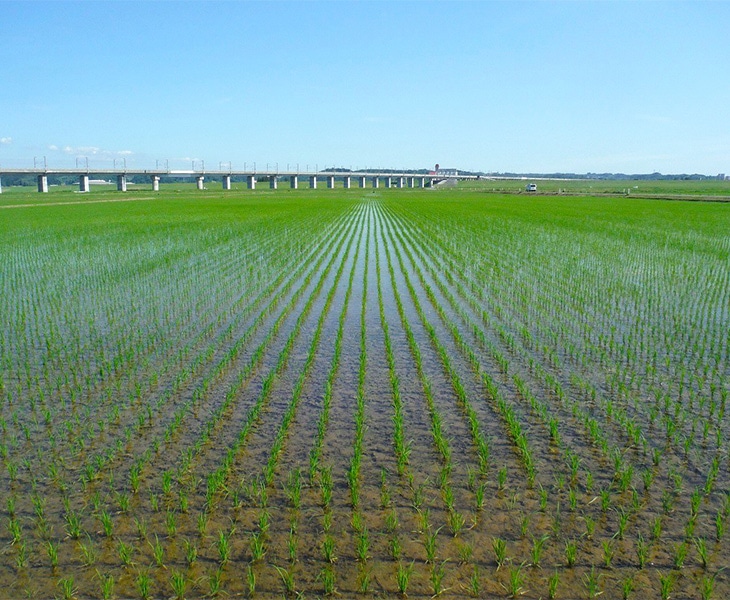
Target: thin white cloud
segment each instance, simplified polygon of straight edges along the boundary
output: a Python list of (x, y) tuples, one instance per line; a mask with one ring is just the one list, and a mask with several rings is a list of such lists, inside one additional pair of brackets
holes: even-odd
[(12, 143), (12, 137), (0, 137), (0, 144), (7, 145), (13, 144)]
[(59, 151), (59, 150), (65, 154), (80, 157), (85, 157), (92, 156), (105, 158), (124, 157), (131, 156), (135, 154), (132, 150), (109, 150), (94, 146), (75, 146), (67, 145), (60, 147), (54, 144), (48, 146), (49, 150)]

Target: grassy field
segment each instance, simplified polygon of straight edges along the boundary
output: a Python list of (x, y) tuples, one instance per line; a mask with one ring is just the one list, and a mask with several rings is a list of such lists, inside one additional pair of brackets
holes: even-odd
[(730, 418), (725, 416), (730, 380), (730, 206), (724, 203), (668, 202), (632, 198), (485, 193), (491, 181), (438, 190), (305, 190), (201, 192), (184, 187), (84, 194), (4, 191), (0, 199), (0, 543), (0, 583), (11, 597), (271, 597), (294, 596), (562, 598), (721, 598), (729, 596)]

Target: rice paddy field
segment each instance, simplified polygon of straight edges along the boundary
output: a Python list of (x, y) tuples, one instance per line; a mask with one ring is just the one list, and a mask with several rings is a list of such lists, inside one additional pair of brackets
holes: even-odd
[(730, 204), (624, 198), (500, 195), (476, 188), (435, 190), (168, 191), (128, 193), (56, 194), (2, 194), (0, 227), (0, 596), (44, 598), (322, 597), (497, 598), (724, 598), (730, 596), (730, 450)]

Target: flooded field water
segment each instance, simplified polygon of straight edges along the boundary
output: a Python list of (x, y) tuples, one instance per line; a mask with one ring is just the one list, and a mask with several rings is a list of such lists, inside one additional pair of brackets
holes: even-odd
[(0, 461), (0, 585), (7, 597), (325, 597), (723, 598), (730, 595), (727, 525), (730, 512), (730, 420), (724, 417), (730, 382), (730, 214), (725, 206), (617, 199), (511, 197), (458, 191), (341, 191), (300, 196), (267, 194), (185, 196), (155, 201), (38, 206), (4, 211), (0, 218)]

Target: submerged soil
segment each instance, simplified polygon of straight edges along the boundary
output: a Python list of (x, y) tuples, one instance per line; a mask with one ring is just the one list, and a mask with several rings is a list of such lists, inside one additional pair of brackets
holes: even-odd
[[(0, 583), (9, 597), (199, 597), (203, 596), (480, 597), (725, 597), (730, 595), (726, 525), (730, 510), (725, 405), (729, 389), (727, 294), (708, 283), (704, 301), (693, 301), (691, 291), (663, 289), (668, 271), (693, 269), (729, 282), (721, 240), (692, 237), (692, 244), (720, 245), (718, 260), (694, 245), (691, 260), (671, 248), (653, 253), (638, 233), (625, 276), (609, 251), (601, 256), (598, 241), (613, 249), (613, 229), (588, 231), (576, 220), (574, 235), (588, 247), (599, 272), (616, 272), (611, 280), (565, 264), (571, 251), (558, 232), (571, 224), (530, 220), (529, 212), (486, 219), (434, 203), (426, 192), (312, 200), (310, 207), (270, 207), (266, 217), (226, 206), (234, 217), (225, 224), (208, 217), (217, 207), (176, 206), (181, 219), (137, 228), (137, 212), (116, 227), (113, 252), (100, 234), (81, 241), (83, 250), (60, 235), (50, 256), (34, 254), (29, 240), (6, 255), (1, 361)], [(48, 286), (61, 267), (66, 269), (66, 286)], [(695, 310), (681, 323), (673, 309)], [(109, 251), (107, 262), (90, 258), (99, 250)], [(356, 443), (360, 410), (363, 439)]]

